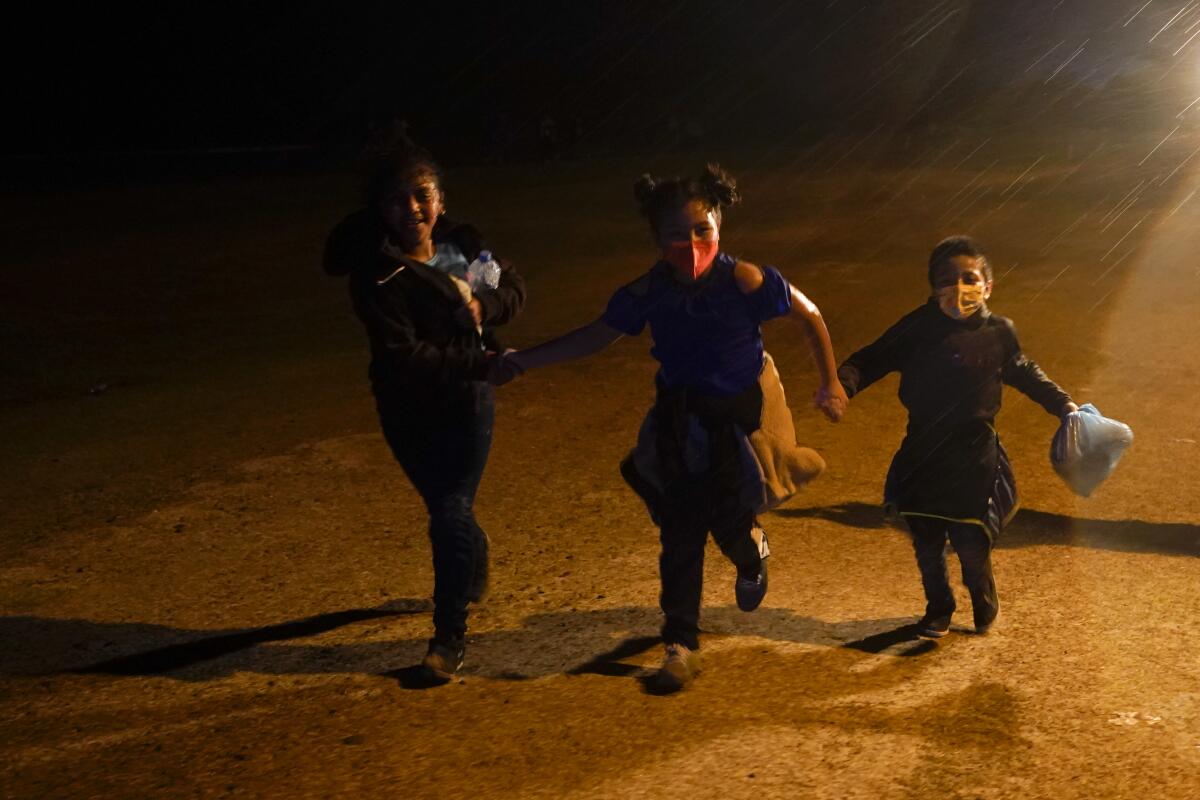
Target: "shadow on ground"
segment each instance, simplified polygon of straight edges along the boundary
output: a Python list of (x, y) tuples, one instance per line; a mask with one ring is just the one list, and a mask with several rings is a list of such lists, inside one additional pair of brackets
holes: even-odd
[[(113, 623), (17, 616), (0, 619), (0, 637), (24, 646), (0, 651), (0, 675), (41, 675), (69, 672), (117, 676), (162, 675), (185, 681), (208, 681), (239, 672), (267, 674), (316, 674), (355, 673), (393, 676), (409, 686), (411, 670), (424, 653), (425, 637), (413, 638), (411, 626), (389, 631), (403, 618), (431, 611), (429, 600), (407, 598), (370, 608), (342, 610), (261, 627), (211, 632), (137, 623)], [(468, 639), (468, 660), (463, 675), (505, 680), (524, 680), (559, 674), (641, 678), (657, 658), (659, 611), (649, 606), (585, 611), (561, 611), (527, 616), (520, 628), (474, 633)], [(730, 606), (705, 609), (705, 634), (711, 641), (737, 636), (879, 654), (915, 656), (933, 649), (932, 643), (918, 641), (910, 619), (824, 621), (782, 608), (763, 608), (749, 615)], [(1079, 519), (1026, 509), (1018, 514), (998, 542), (1002, 549), (1051, 544), (1184, 556), (1200, 556), (1200, 525)], [(826, 507), (780, 510), (783, 517), (823, 519), (850, 527), (879, 530), (891, 526), (878, 507), (861, 502)], [(369, 625), (370, 629), (328, 636), (347, 627)]]
[[(351, 609), (260, 627), (215, 633), (136, 623), (104, 623), (19, 616), (0, 619), (0, 638), (24, 643), (24, 648), (0, 653), (0, 675), (39, 675), (66, 673), (130, 676), (160, 675), (186, 681), (209, 681), (240, 672), (267, 674), (359, 673), (394, 676), (411, 689), (420, 686), (411, 668), (424, 654), (426, 638), (392, 638), (386, 629), (400, 617), (429, 612), (429, 601), (406, 599), (369, 609)], [(657, 658), (659, 614), (650, 607), (626, 607), (608, 610), (551, 612), (527, 617), (519, 629), (481, 632), (468, 637), (468, 661), (462, 675), (505, 680), (526, 680), (558, 674), (641, 678)], [(911, 619), (825, 621), (780, 608), (762, 608), (750, 615), (728, 606), (704, 610), (705, 637), (710, 643), (733, 637), (754, 637), (771, 641), (907, 656), (928, 652), (933, 645), (917, 639)], [(287, 643), (370, 622), (369, 641)]]
[[(1154, 523), (1135, 520), (1097, 520), (1076, 518), (1032, 509), (1021, 509), (996, 542), (999, 548), (1016, 548), (1037, 545), (1063, 545), (1129, 552), (1157, 553), (1167, 555), (1200, 556), (1200, 525), (1183, 523)], [(782, 509), (774, 512), (784, 517), (821, 519), (850, 527), (865, 529), (904, 528), (886, 518), (880, 506), (857, 502), (851, 502), (832, 506), (808, 508)]]

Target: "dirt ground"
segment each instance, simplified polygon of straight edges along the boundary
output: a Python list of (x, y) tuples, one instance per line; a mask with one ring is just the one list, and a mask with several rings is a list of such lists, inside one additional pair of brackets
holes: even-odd
[(1140, 163), (1155, 141), (1111, 139), (1102, 132), (1006, 147), (984, 134), (949, 132), (920, 144), (830, 138), (796, 150), (459, 169), (447, 177), (450, 210), (477, 223), (528, 278), (530, 303), (508, 338), (523, 347), (596, 318), (612, 290), (647, 267), (654, 254), (628, 195), (637, 173), (720, 157), (741, 178), (747, 201), (725, 217), (724, 249), (776, 266), (823, 308), (840, 357), (865, 344), (924, 297), (924, 257), (942, 235), (969, 230), (989, 245), (998, 278), (992, 309), (1015, 320), (1027, 353), (1078, 398), (1133, 426), (1137, 440), (1110, 481), (1086, 501), (1069, 493), (1046, 459), (1056, 420), (1010, 389), (998, 425), (1016, 470), (1024, 505), (994, 555), (1003, 612), (990, 636), (972, 636), (965, 592), (953, 634), (935, 645), (906, 635), (924, 605), (908, 539), (877, 510), (883, 475), (904, 428), (894, 375), (855, 400), (841, 425), (828, 424), (807, 402), (816, 384), (800, 331), (780, 320), (766, 328), (802, 439), (828, 459), (828, 473), (764, 522), (772, 537), (771, 587), (763, 609), (744, 615), (732, 604), (733, 569), (710, 547), (706, 573), (702, 675), (689, 690), (669, 698), (646, 694), (640, 681), (659, 660), (655, 529), (616, 471), (653, 393), (648, 339), (625, 340), (595, 358), (534, 373), (500, 391), (496, 439), (477, 508), (493, 544), (493, 595), (473, 612), (462, 680), (425, 690), (411, 680), (430, 631), (430, 562), (420, 502), (381, 443), (365, 378), (366, 344), (339, 282), (318, 271), (323, 235), (354, 203), (353, 179), (329, 174), (159, 183), (1, 198), (7, 253), (3, 273), (0, 523), (0, 796), (15, 798), (267, 797), (690, 798), (1180, 798), (1200, 796), (1200, 405), (1200, 269), (1200, 157), (1184, 162), (1200, 141), (1180, 137)]

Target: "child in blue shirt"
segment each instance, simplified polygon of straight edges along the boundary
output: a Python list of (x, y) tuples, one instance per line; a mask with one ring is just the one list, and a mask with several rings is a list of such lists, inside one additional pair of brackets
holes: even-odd
[[(733, 178), (710, 164), (697, 178), (660, 180), (643, 175), (634, 191), (660, 250), (660, 257), (646, 274), (615, 292), (602, 316), (592, 323), (539, 346), (505, 355), (494, 371), (493, 381), (500, 384), (528, 370), (593, 354), (627, 335), (639, 335), (648, 325), (654, 342), (650, 353), (659, 363), (656, 403), (639, 436), (639, 448), (622, 466), (623, 475), (647, 502), (661, 532), (660, 578), (666, 658), (656, 676), (657, 688), (669, 692), (684, 687), (696, 673), (704, 547), (709, 533), (738, 569), (734, 589), (740, 609), (756, 609), (766, 593), (766, 537), (756, 523), (755, 512), (780, 501), (777, 495), (764, 504), (746, 478), (748, 452), (759, 456), (750, 471), (769, 478), (774, 464), (798, 477), (786, 490), (816, 475), (824, 466), (816, 452), (795, 446), (793, 428), (772, 362), (764, 352), (760, 324), (785, 315), (801, 323), (822, 379), (814, 401), (832, 421), (840, 420), (848, 401), (836, 377), (836, 364), (829, 335), (818, 308), (771, 266), (760, 267), (718, 250), (722, 211), (739, 199)], [(778, 458), (746, 444), (772, 414), (783, 434)]]

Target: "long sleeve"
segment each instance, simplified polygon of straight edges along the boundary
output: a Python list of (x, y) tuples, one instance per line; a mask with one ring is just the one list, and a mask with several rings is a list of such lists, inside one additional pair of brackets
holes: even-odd
[[(526, 286), (522, 277), (512, 264), (503, 258), (498, 258), (501, 272), (497, 288), (477, 290), (474, 295), (483, 307), (483, 323), (490, 326), (503, 325), (511, 321), (522, 311), (526, 298)], [(476, 228), (468, 224), (449, 220), (444, 217), (438, 221), (434, 231), (435, 242), (448, 241), (456, 244), (468, 260), (474, 260), (486, 246), (483, 236)]]
[(919, 309), (908, 314), (890, 328), (874, 342), (855, 352), (842, 363), (838, 370), (838, 377), (848, 396), (852, 397), (888, 374), (901, 368), (902, 359), (914, 329), (918, 322)]
[(356, 313), (367, 328), (375, 360), (384, 362), (398, 374), (425, 382), (431, 381), (448, 382), (456, 380), (483, 380), (486, 376), (488, 365), (486, 353), (479, 348), (456, 345), (437, 346), (419, 338), (406, 301), (400, 294), (394, 292), (382, 295), (371, 276), (354, 273), (351, 278), (351, 296)]
[(483, 307), (483, 322), (490, 325), (503, 325), (515, 318), (522, 311), (526, 298), (526, 289), (524, 280), (512, 265), (506, 261), (500, 260), (501, 270), (499, 283), (496, 289), (488, 289), (477, 291), (475, 296)]
[(1049, 413), (1059, 417), (1064, 406), (1072, 401), (1071, 396), (1049, 378), (1037, 364), (1026, 357), (1019, 351), (1003, 366), (1002, 379), (1004, 383), (1013, 387), (1040, 405)]

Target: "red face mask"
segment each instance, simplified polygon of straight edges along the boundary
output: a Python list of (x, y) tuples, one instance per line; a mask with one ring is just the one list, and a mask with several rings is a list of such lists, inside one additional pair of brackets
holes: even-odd
[(680, 278), (687, 281), (694, 281), (700, 278), (711, 266), (718, 252), (718, 240), (705, 240), (672, 242), (663, 249), (663, 260), (670, 264)]

